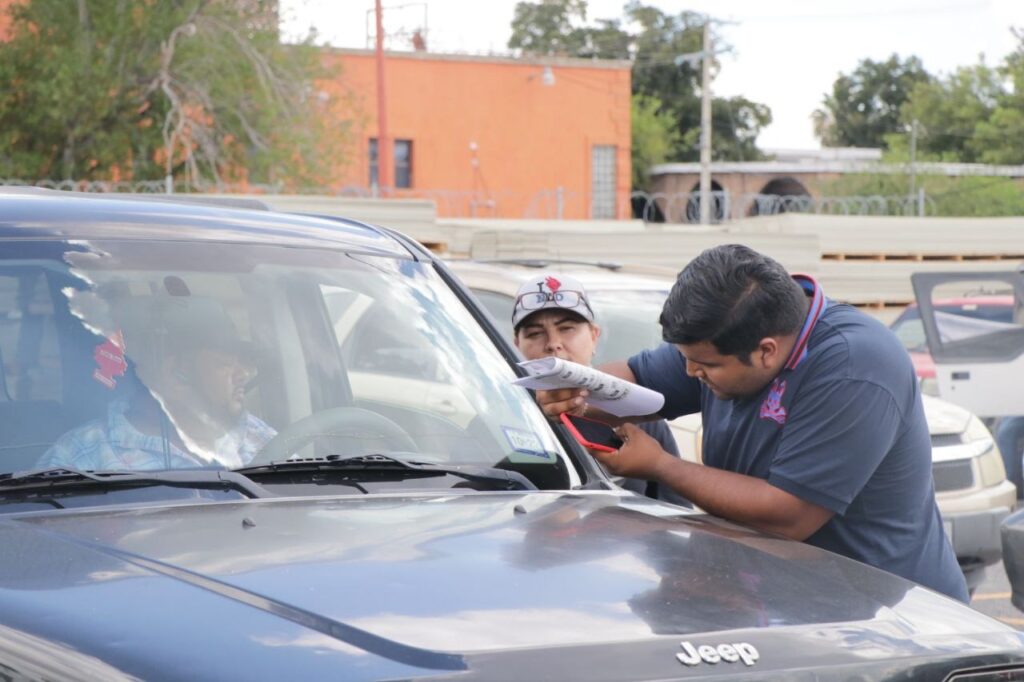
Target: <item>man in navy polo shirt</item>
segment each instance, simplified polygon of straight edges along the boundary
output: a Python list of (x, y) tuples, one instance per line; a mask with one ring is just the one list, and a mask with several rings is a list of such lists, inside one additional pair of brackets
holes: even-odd
[[(663, 393), (667, 400), (658, 418), (702, 412), (704, 467), (670, 456), (636, 426), (625, 422), (619, 429), (626, 443), (617, 453), (592, 453), (612, 474), (660, 481), (712, 514), (772, 533), (807, 542), (891, 572), (961, 600), (969, 601), (965, 581), (943, 529), (933, 490), (930, 437), (912, 364), (901, 344), (886, 327), (852, 307), (827, 300), (812, 278), (789, 275), (778, 262), (739, 244), (709, 248), (684, 268), (666, 301), (661, 317), (665, 345), (601, 369)], [(583, 409), (585, 393), (567, 391), (538, 392), (538, 399), (549, 416)]]

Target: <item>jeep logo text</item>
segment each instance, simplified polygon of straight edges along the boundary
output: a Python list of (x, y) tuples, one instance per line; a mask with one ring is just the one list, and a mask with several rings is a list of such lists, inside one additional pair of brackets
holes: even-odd
[(751, 644), (744, 642), (729, 644), (721, 644), (716, 646), (702, 645), (695, 647), (688, 641), (681, 642), (682, 653), (677, 653), (677, 657), (680, 662), (688, 666), (696, 666), (702, 662), (713, 665), (720, 662), (733, 663), (741, 660), (746, 666), (752, 666), (759, 658), (759, 654), (756, 648)]

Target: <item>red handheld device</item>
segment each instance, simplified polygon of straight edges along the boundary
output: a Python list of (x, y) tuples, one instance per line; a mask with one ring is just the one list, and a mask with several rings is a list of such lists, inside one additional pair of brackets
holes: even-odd
[(623, 441), (607, 423), (568, 414), (569, 413), (561, 413), (560, 418), (570, 432), (583, 447), (606, 452), (615, 452), (623, 445)]

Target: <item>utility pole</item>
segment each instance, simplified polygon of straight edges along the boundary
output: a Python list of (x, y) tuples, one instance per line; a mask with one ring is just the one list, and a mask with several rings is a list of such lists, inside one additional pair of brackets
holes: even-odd
[(909, 195), (913, 197), (916, 193), (916, 152), (918, 132), (918, 120), (914, 119), (911, 126), (910, 149), (910, 188)]
[(375, 6), (376, 20), (376, 46), (377, 112), (378, 129), (377, 146), (377, 188), (390, 188), (391, 178), (391, 152), (388, 134), (384, 58), (384, 39), (382, 9), (381, 0), (376, 0)]
[(700, 224), (705, 225), (710, 224), (711, 208), (711, 175), (710, 171), (711, 157), (711, 108), (710, 69), (713, 52), (712, 40), (710, 28), (710, 17), (706, 17), (703, 29), (703, 45), (701, 99), (701, 137), (700, 160)]

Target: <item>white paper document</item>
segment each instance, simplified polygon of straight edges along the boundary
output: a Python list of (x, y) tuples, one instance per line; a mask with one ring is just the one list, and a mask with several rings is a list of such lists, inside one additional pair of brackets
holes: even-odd
[(554, 357), (548, 357), (519, 363), (530, 375), (517, 379), (513, 383), (526, 388), (538, 390), (552, 390), (564, 388), (586, 388), (589, 393), (587, 400), (589, 404), (617, 417), (638, 416), (653, 414), (659, 411), (664, 403), (664, 396), (657, 392), (613, 376), (590, 367)]

